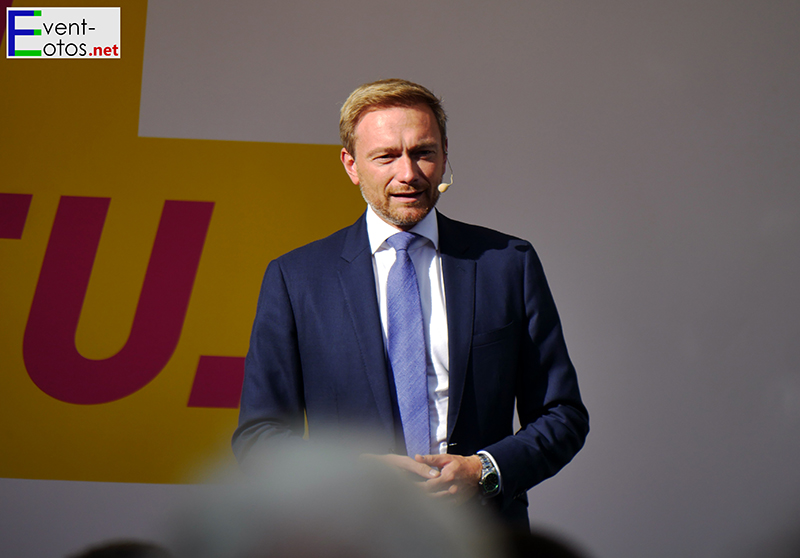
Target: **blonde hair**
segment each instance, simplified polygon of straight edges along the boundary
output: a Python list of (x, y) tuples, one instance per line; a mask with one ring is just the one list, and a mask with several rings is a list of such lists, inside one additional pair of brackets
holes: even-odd
[(355, 157), (355, 128), (364, 114), (373, 110), (392, 107), (410, 107), (422, 104), (426, 105), (432, 110), (440, 130), (442, 145), (446, 144), (446, 123), (447, 117), (442, 105), (441, 100), (425, 87), (406, 80), (393, 78), (380, 80), (362, 85), (352, 92), (341, 108), (339, 126), (341, 142), (346, 151)]

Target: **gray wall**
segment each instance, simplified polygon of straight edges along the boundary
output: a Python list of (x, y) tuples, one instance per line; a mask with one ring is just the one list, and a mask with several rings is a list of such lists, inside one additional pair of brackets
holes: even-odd
[[(497, 228), (531, 240), (540, 253), (558, 304), (593, 426), (586, 447), (562, 473), (530, 492), (532, 521), (572, 539), (597, 558), (748, 556), (751, 548), (800, 528), (800, 350), (794, 339), (800, 331), (800, 157), (800, 1), (582, 2), (341, 1), (337, 2), (199, 2), (150, 0), (140, 119), (141, 136), (336, 144), (337, 107), (356, 84), (394, 75), (422, 82), (443, 97), (450, 117), (450, 153), (456, 183), (441, 201), (440, 209), (452, 217)], [(159, 518), (143, 511), (183, 488), (76, 484), (62, 489), (94, 503), (122, 490), (141, 495), (126, 502), (125, 524), (156, 536)], [(6, 507), (43, 491), (41, 482), (2, 480)], [(96, 540), (97, 532), (87, 529), (85, 541)]]

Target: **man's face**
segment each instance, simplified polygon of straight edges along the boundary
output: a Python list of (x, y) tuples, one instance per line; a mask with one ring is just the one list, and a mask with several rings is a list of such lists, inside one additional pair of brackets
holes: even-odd
[(363, 115), (355, 129), (355, 158), (343, 148), (341, 156), (345, 169), (353, 183), (359, 186), (365, 200), (385, 221), (402, 230), (409, 230), (426, 216), (435, 205), (439, 196), (438, 186), (445, 171), (446, 156), (437, 122), (431, 109), (424, 104), (413, 107), (392, 107), (371, 111)]

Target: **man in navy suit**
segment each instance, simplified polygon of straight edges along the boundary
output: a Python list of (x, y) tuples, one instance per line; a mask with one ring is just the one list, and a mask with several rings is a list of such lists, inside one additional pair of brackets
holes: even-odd
[[(348, 176), (359, 188), (369, 207), (355, 224), (274, 260), (268, 266), (261, 289), (246, 365), (239, 424), (232, 441), (240, 462), (252, 451), (303, 437), (333, 440), (373, 454), (421, 481), (432, 495), (460, 501), (479, 500), (492, 504), (511, 525), (528, 527), (526, 490), (559, 471), (579, 451), (588, 432), (588, 415), (581, 401), (575, 371), (567, 353), (557, 312), (537, 256), (530, 243), (492, 230), (454, 221), (434, 211), (447, 161), (446, 117), (439, 99), (422, 86), (403, 80), (383, 80), (358, 87), (343, 105), (340, 119), (341, 159)], [(411, 305), (394, 290), (400, 267), (417, 279)], [(414, 357), (422, 359), (418, 376), (407, 375), (409, 357), (395, 355), (409, 348)], [(413, 318), (396, 319), (398, 304), (413, 308)], [(515, 403), (522, 427), (513, 433)], [(417, 320), (422, 326), (409, 337), (397, 330), (414, 329)], [(399, 247), (393, 237), (404, 237), (410, 245)], [(352, 432), (371, 431), (353, 443)]]

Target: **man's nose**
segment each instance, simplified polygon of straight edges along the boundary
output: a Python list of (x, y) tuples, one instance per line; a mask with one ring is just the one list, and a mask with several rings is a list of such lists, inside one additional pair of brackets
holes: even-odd
[(397, 159), (399, 167), (396, 176), (397, 180), (403, 183), (413, 183), (419, 174), (419, 168), (416, 161), (408, 155), (406, 154)]

